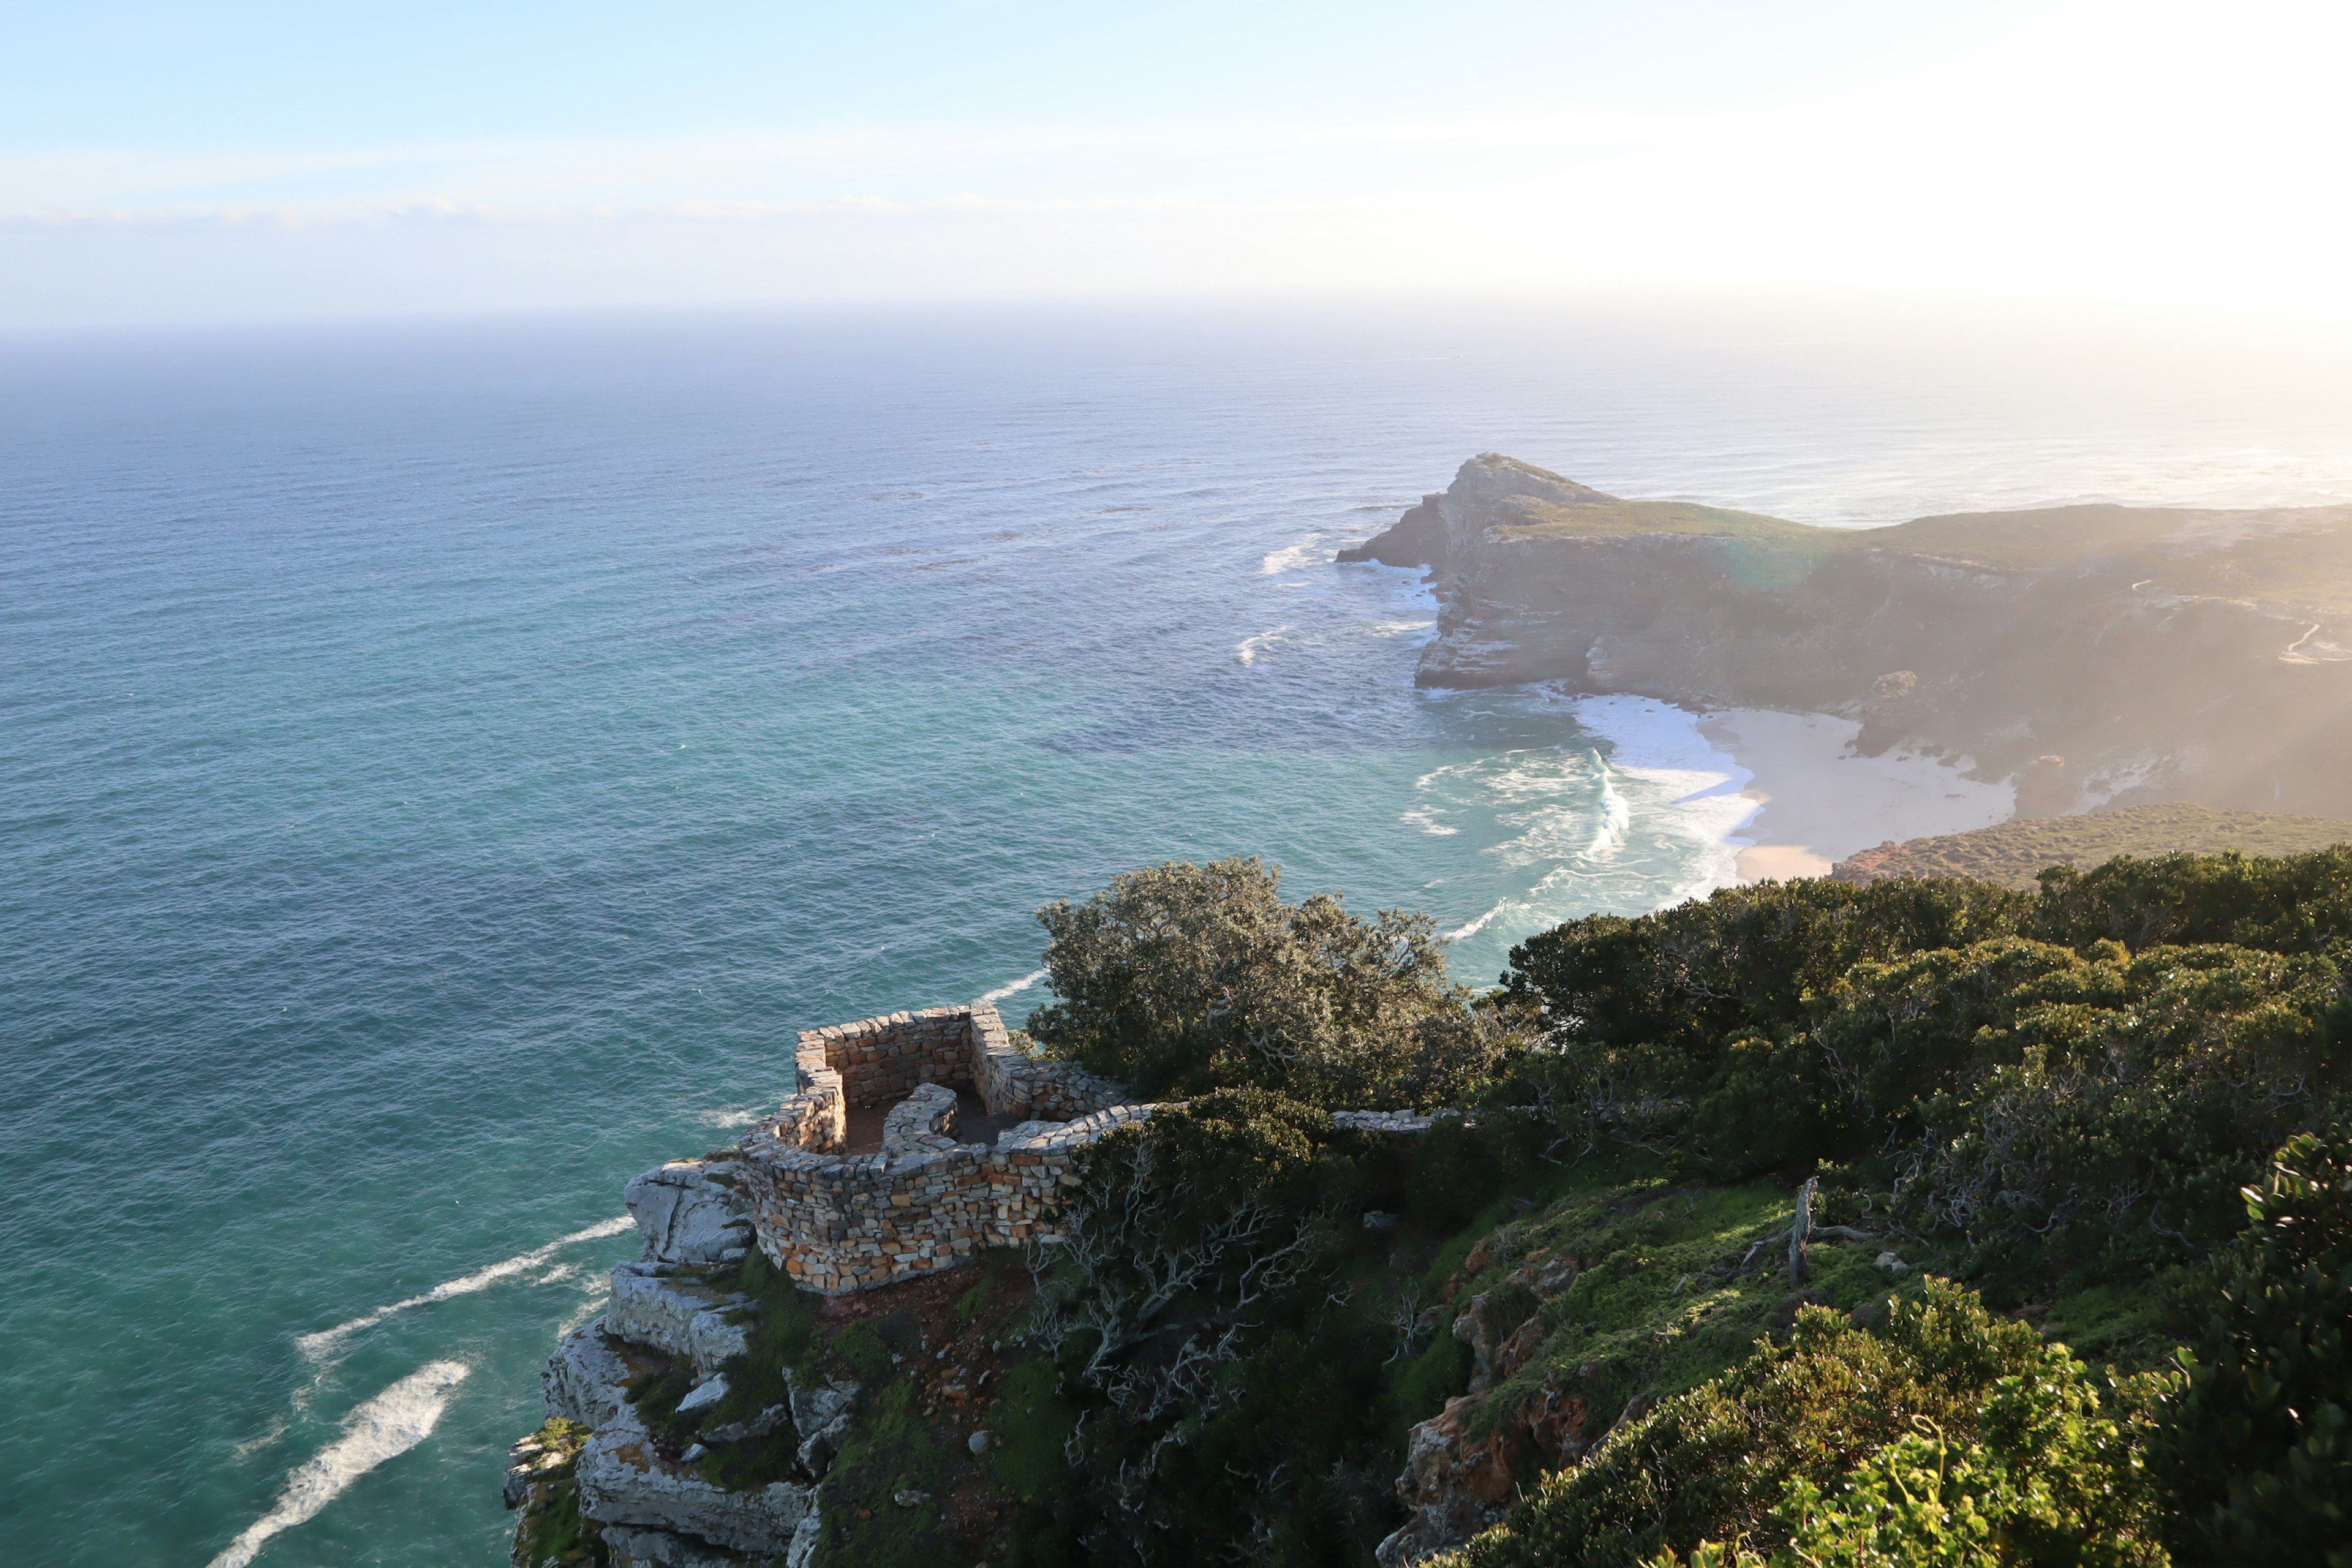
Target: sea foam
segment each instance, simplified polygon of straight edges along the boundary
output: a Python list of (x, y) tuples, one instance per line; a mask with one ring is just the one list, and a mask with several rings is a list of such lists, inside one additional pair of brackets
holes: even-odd
[(567, 1246), (622, 1234), (635, 1223), (627, 1215), (605, 1220), (467, 1275), (440, 1283), (426, 1291), (376, 1309), (332, 1327), (298, 1337), (295, 1342), (305, 1355), (318, 1361), (330, 1353), (345, 1340), (404, 1310), (477, 1292), (543, 1267)]
[(436, 1426), (456, 1385), (468, 1377), (470, 1369), (461, 1362), (433, 1362), (392, 1384), (353, 1410), (344, 1420), (341, 1436), (290, 1473), (275, 1505), (212, 1561), (208, 1568), (247, 1568), (269, 1539), (314, 1517), (360, 1477), (421, 1443)]

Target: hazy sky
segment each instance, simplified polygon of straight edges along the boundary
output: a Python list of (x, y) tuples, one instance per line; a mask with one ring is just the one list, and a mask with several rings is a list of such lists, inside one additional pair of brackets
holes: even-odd
[(0, 58), (0, 324), (907, 297), (1539, 290), (1621, 283), (1950, 289), (2352, 309), (2351, 120), (2341, 109), (2352, 9), (2339, 5), (1970, 4), (1949, 0), (1382, 4), (5, 4)]

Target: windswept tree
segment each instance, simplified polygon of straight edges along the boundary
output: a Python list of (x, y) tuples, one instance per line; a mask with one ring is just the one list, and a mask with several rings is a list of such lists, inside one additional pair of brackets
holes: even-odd
[(1340, 894), (1318, 894), (1294, 905), (1282, 900), (1279, 870), (1253, 857), (1199, 864), (1171, 862), (1116, 876), (1108, 889), (1081, 905), (1058, 900), (1037, 915), (1050, 935), (1045, 959), (1058, 1001), (1032, 1014), (1027, 1029), (1049, 1052), (1126, 1082), (1147, 1097), (1181, 1096), (1225, 1087), (1260, 1087), (1327, 1107), (1436, 1105), (1454, 1098), (1485, 1074), (1510, 1040), (1467, 988), (1452, 984), (1431, 916), (1391, 909), (1366, 921), (1345, 910)]

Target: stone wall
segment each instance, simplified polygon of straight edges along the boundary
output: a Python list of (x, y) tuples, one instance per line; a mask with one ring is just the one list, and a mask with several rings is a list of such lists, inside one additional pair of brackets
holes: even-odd
[[(828, 1295), (851, 1293), (952, 1266), (992, 1247), (1056, 1239), (1051, 1218), (1078, 1150), (1118, 1127), (1149, 1117), (1152, 1106), (1125, 1104), (1123, 1088), (1069, 1063), (1038, 1059), (1015, 1047), (992, 1005), (899, 1013), (802, 1032), (796, 1057), (801, 1089), (743, 1141), (743, 1180), (751, 1202), (757, 1246), (803, 1288)], [(976, 1092), (992, 1116), (1026, 1116), (987, 1146), (955, 1139), (960, 1088)], [(845, 1157), (846, 1110), (888, 1104), (879, 1152)], [(1430, 1119), (1405, 1112), (1339, 1112), (1341, 1125), (1411, 1136), (1426, 1129)]]
[[(1052, 1238), (1048, 1219), (1076, 1150), (1116, 1127), (1149, 1115), (1150, 1107), (1120, 1106), (1120, 1087), (1068, 1064), (1038, 1060), (1015, 1048), (993, 1006), (976, 1005), (900, 1013), (802, 1032), (796, 1057), (801, 1089), (742, 1142), (756, 1239), (764, 1254), (806, 1289), (827, 1294), (848, 1293), (951, 1266), (986, 1248)], [(992, 1114), (1028, 1116), (988, 1146), (956, 1142), (956, 1088), (971, 1088)], [(845, 1158), (846, 1109), (892, 1102), (879, 1152)]]

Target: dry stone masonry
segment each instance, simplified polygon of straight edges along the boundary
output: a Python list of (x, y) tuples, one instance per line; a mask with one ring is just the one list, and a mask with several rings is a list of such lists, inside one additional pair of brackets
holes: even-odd
[[(992, 1005), (904, 1012), (803, 1032), (798, 1038), (799, 1091), (742, 1142), (742, 1159), (757, 1246), (803, 1288), (831, 1296), (863, 1290), (967, 1261), (986, 1248), (1055, 1239), (1049, 1219), (1077, 1150), (1116, 1128), (1150, 1116), (1151, 1107), (1123, 1103), (1123, 1088), (1070, 1064), (1035, 1058), (1015, 1047)], [(986, 1145), (957, 1141), (958, 1089), (973, 1092), (992, 1117), (1026, 1117)], [(888, 1105), (879, 1152), (848, 1155), (848, 1111)]]

